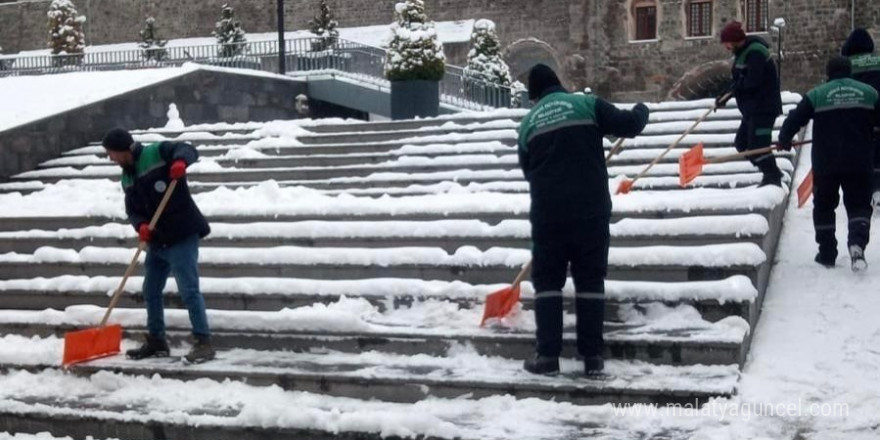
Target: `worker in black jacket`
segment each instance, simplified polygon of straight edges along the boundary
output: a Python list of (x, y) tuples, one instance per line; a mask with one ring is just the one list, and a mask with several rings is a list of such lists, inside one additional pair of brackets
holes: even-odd
[[(782, 112), (780, 86), (776, 67), (770, 56), (768, 43), (756, 36), (747, 37), (740, 22), (734, 21), (724, 27), (720, 34), (721, 43), (736, 57), (732, 69), (732, 81), (723, 94), (716, 99), (716, 107), (723, 107), (731, 97), (736, 97), (737, 106), (742, 115), (742, 121), (735, 137), (735, 147), (740, 152), (767, 147), (772, 143), (772, 134), (776, 119)], [(763, 176), (759, 186), (772, 185), (781, 186), (782, 173), (772, 153), (752, 156), (748, 159), (762, 172)]]
[[(854, 29), (843, 46), (841, 52), (843, 56), (849, 57), (852, 64), (852, 78), (872, 86), (876, 90), (880, 91), (880, 57), (874, 54), (874, 42), (869, 33), (863, 29)], [(875, 210), (880, 208), (880, 125), (875, 125), (874, 130), (874, 140), (875, 158), (873, 176), (873, 189), (872, 204)], [(880, 120), (875, 123), (880, 124)]]
[(547, 66), (540, 64), (530, 70), (528, 82), (529, 99), (537, 102), (520, 124), (518, 144), (519, 162), (530, 188), (531, 203), (530, 214), (533, 262), (532, 279), (535, 291), (535, 309), (537, 329), (536, 357), (526, 360), (524, 367), (527, 371), (538, 374), (558, 374), (562, 343), (562, 291), (570, 263), (576, 293), (575, 305), (577, 318), (578, 353), (584, 357), (585, 373), (593, 374), (603, 370), (604, 278), (607, 272), (611, 207), (607, 168), (604, 159), (603, 136), (633, 137), (641, 133), (647, 123), (649, 110), (644, 104), (638, 104), (630, 111), (623, 111), (594, 95), (570, 94), (564, 89), (555, 73)]
[[(185, 143), (165, 142), (143, 145), (134, 141), (129, 132), (119, 128), (108, 131), (102, 142), (110, 160), (122, 167), (121, 180), (125, 195), (125, 206), (129, 221), (138, 233), (140, 241), (148, 243), (143, 286), (143, 294), (146, 305), (148, 333), (144, 344), (139, 348), (127, 351), (128, 357), (135, 359), (170, 356), (165, 332), (163, 291), (169, 274), (175, 277), (179, 293), (188, 309), (195, 343), (192, 349), (185, 357), (188, 362), (203, 362), (214, 358), (215, 353), (210, 343), (210, 334), (203, 296), (199, 289), (198, 254), (199, 240), (209, 234), (210, 227), (190, 195), (185, 177), (187, 167), (199, 158), (194, 146)], [(179, 181), (154, 229), (150, 229), (149, 224), (172, 180)]]
[(834, 267), (838, 252), (835, 233), (836, 225), (835, 210), (839, 202), (839, 193), (842, 187), (844, 204), (848, 218), (848, 245), (852, 271), (862, 271), (868, 267), (863, 253), (869, 240), (870, 222), (872, 211), (871, 205), (873, 162), (875, 151), (872, 144), (872, 123), (880, 111), (880, 102), (877, 91), (868, 85), (850, 78), (851, 72), (850, 61), (844, 57), (834, 57), (826, 66), (827, 82), (809, 91), (795, 109), (786, 118), (779, 136), (779, 144), (784, 149), (790, 149), (793, 136), (813, 118), (813, 133), (812, 162), (814, 178), (814, 203), (813, 216), (815, 236), (819, 249), (814, 261), (827, 267)]

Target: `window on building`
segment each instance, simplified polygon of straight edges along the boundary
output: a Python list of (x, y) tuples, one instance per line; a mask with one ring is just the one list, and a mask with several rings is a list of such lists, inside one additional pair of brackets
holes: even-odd
[(657, 6), (656, 1), (640, 1), (633, 4), (635, 28), (635, 40), (651, 40), (657, 38)]
[(695, 37), (708, 36), (712, 35), (712, 0), (695, 0), (688, 3), (686, 13), (687, 13), (688, 33), (688, 37)]
[(769, 6), (769, 0), (745, 0), (745, 9), (744, 13), (746, 28), (746, 32), (766, 32), (768, 28)]

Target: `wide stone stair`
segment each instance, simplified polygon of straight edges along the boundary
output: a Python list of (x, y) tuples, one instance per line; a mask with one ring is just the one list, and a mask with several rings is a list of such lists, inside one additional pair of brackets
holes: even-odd
[[(189, 169), (188, 180), (197, 202), (212, 223), (213, 233), (202, 242), (199, 269), (219, 359), (202, 365), (183, 365), (175, 358), (135, 362), (116, 356), (59, 371), (63, 333), (96, 325), (134, 250), (136, 235), (125, 221), (118, 167), (109, 163), (98, 142), (69, 152), (0, 185), (0, 426), (12, 431), (104, 438), (366, 438), (420, 436), (427, 438), (488, 438), (477, 428), (481, 421), (458, 419), (430, 405), (453, 404), (472, 412), (490, 400), (512, 395), (512, 405), (572, 403), (585, 411), (602, 404), (691, 404), (734, 394), (767, 284), (793, 168), (792, 153), (777, 154), (787, 188), (756, 187), (761, 175), (746, 161), (704, 166), (704, 173), (685, 189), (678, 185), (678, 157), (691, 146), (703, 141), (707, 158), (730, 154), (740, 113), (728, 107), (715, 112), (628, 193), (614, 196), (605, 330), (607, 367), (604, 376), (586, 378), (575, 356), (573, 311), (566, 312), (563, 373), (555, 377), (531, 376), (520, 365), (534, 350), (531, 284), (524, 283), (521, 307), (510, 317), (479, 327), (485, 295), (506, 286), (529, 259), (528, 188), (516, 163), (516, 129), (524, 111), (504, 110), (398, 122), (323, 120), (194, 126), (182, 131), (155, 129), (135, 132), (140, 141), (181, 140), (196, 144), (202, 159)], [(653, 104), (649, 127), (608, 163), (612, 190), (624, 176), (634, 176), (709, 108), (710, 101)], [(124, 349), (134, 346), (145, 332), (141, 277), (134, 276), (112, 319), (125, 327)], [(171, 278), (167, 286), (166, 317), (175, 356), (188, 349), (188, 317)], [(261, 399), (288, 399), (305, 414), (320, 410), (323, 415), (298, 418), (280, 411), (253, 416)], [(457, 428), (439, 432), (416, 421), (415, 409)], [(190, 391), (175, 404), (164, 402), (167, 386)], [(196, 401), (198, 393), (230, 396), (228, 401)], [(560, 424), (584, 434), (580, 423), (560, 416)], [(797, 101), (795, 95), (785, 95), (786, 112)], [(369, 421), (342, 423), (370, 413)]]

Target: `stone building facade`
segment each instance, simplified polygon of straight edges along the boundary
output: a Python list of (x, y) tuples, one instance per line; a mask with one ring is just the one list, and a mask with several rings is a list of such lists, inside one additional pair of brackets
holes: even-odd
[[(718, 42), (718, 30), (729, 20), (744, 21), (771, 44), (776, 55), (780, 35), (769, 28), (778, 16), (788, 23), (784, 29), (783, 88), (801, 92), (823, 79), (825, 60), (837, 51), (853, 26), (867, 28), (880, 41), (880, 0), (465, 0), (424, 0), (433, 21), (486, 17), (495, 21), (512, 71), (521, 77), (534, 62), (544, 62), (557, 69), (570, 88), (590, 87), (596, 92), (617, 99), (646, 99), (691, 98), (712, 95), (728, 75), (730, 58)], [(269, 32), (276, 28), (276, 0), (74, 0), (79, 10), (89, 18), (85, 29), (88, 44), (102, 44), (135, 40), (145, 15), (155, 16), (165, 38), (209, 36), (223, 3), (233, 5), (247, 32)], [(47, 0), (12, 1), (0, 0), (0, 44), (8, 53), (45, 46)], [(394, 0), (328, 0), (331, 8), (342, 27), (391, 23)], [(287, 29), (304, 29), (317, 10), (319, 0), (285, 0), (285, 22)]]

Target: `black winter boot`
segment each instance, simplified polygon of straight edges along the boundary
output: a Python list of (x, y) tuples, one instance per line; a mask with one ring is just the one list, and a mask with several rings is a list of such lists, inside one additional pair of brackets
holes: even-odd
[(559, 362), (558, 357), (544, 357), (536, 354), (534, 358), (528, 359), (524, 362), (524, 369), (529, 372), (534, 374), (549, 375), (555, 375), (559, 373)]
[(763, 174), (762, 179), (758, 186), (761, 187), (769, 185), (773, 185), (781, 187), (782, 183), (782, 173), (775, 162), (775, 158), (772, 157), (757, 163), (759, 169)]
[(815, 262), (827, 268), (834, 268), (835, 264), (836, 256), (829, 255), (818, 252), (814, 258)]
[(589, 376), (590, 375), (595, 375), (599, 374), (603, 371), (604, 367), (604, 360), (602, 356), (598, 355), (584, 358), (585, 374)]
[(141, 347), (127, 351), (126, 356), (131, 359), (138, 360), (153, 357), (167, 357), (171, 354), (167, 343), (164, 338), (156, 338), (150, 335), (146, 335), (145, 341)]
[(205, 336), (195, 336), (196, 343), (185, 357), (185, 360), (190, 363), (202, 363), (215, 359), (216, 353), (210, 343), (210, 338)]

